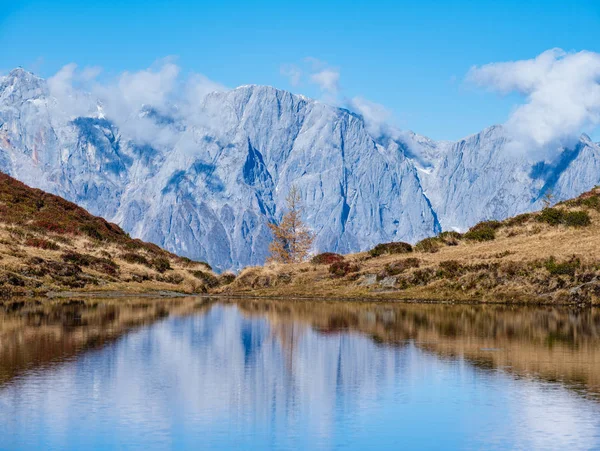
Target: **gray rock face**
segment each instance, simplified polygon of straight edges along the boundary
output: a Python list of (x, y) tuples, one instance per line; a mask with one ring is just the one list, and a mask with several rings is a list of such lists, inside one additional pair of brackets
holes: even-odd
[(542, 162), (529, 160), (527, 155), (510, 153), (506, 149), (508, 138), (502, 126), (493, 126), (455, 143), (445, 142), (437, 143), (412, 134), (406, 135), (401, 144), (411, 152), (425, 157), (413, 159), (417, 168), (421, 185), (435, 212), (443, 229), (463, 231), (481, 220), (506, 218), (517, 214), (542, 208), (542, 197), (550, 190), (556, 202), (577, 196), (598, 184), (600, 180), (600, 147), (584, 135), (572, 149), (560, 149), (553, 161)]
[(543, 190), (552, 189), (557, 200), (578, 195), (600, 181), (600, 149), (585, 136), (574, 149), (562, 151), (555, 162), (538, 163), (502, 152), (507, 139), (501, 127), (493, 127), (456, 143), (436, 142), (408, 132), (395, 139), (370, 137), (360, 115), (270, 87), (247, 86), (206, 96), (196, 110), (193, 122), (180, 114), (161, 114), (149, 106), (140, 106), (139, 116), (170, 137), (167, 141), (143, 142), (126, 127), (119, 129), (93, 98), (84, 97), (86, 114), (71, 116), (51, 94), (45, 81), (18, 68), (0, 80), (0, 170), (28, 184), (62, 196), (118, 224), (134, 236), (156, 243), (176, 253), (209, 262), (218, 269), (235, 269), (264, 262), (271, 235), (266, 223), (279, 220), (285, 209), (285, 198), (292, 184), (299, 188), (306, 209), (305, 219), (316, 234), (315, 251), (349, 252), (368, 249), (378, 243), (397, 240), (413, 242), (449, 228), (464, 229), (482, 219), (503, 217), (536, 208)]

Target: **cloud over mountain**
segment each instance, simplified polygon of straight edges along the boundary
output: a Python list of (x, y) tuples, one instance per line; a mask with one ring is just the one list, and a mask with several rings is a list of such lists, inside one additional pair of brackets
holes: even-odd
[(506, 128), (513, 138), (513, 146), (515, 150), (542, 151), (572, 144), (582, 131), (591, 131), (600, 124), (600, 54), (587, 51), (569, 52), (556, 48), (545, 51), (533, 59), (508, 62), (492, 63), (471, 68), (467, 77), (470, 82), (502, 94), (516, 92), (524, 97), (524, 103), (516, 107), (506, 122)]

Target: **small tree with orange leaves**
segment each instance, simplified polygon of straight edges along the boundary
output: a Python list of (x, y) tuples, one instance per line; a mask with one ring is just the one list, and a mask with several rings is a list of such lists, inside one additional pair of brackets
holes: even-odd
[(284, 214), (279, 224), (271, 223), (269, 225), (273, 235), (273, 240), (269, 247), (270, 254), (269, 261), (284, 263), (296, 263), (304, 261), (308, 256), (314, 240), (314, 236), (301, 219), (303, 210), (300, 193), (296, 187), (292, 187), (286, 199), (288, 212)]

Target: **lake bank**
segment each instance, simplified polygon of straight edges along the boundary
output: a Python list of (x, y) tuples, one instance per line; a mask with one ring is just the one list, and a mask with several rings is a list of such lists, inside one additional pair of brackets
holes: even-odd
[(413, 246), (406, 243), (391, 243), (379, 245), (370, 251), (351, 255), (325, 254), (318, 255), (310, 262), (290, 264), (268, 264), (264, 266), (246, 268), (228, 285), (215, 288), (213, 292), (232, 295), (287, 297), (321, 297), (418, 300), (426, 301), (451, 299), (457, 302), (596, 305), (600, 305), (600, 189), (596, 189), (577, 198), (539, 212), (525, 214), (502, 221), (487, 221), (474, 226), (468, 233), (446, 232), (436, 237), (425, 239)]

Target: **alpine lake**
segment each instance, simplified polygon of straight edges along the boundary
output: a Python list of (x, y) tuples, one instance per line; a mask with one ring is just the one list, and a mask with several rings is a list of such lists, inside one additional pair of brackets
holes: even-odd
[(547, 307), (253, 299), (120, 297), (111, 299), (77, 298), (46, 300), (9, 299), (0, 302), (0, 450), (182, 449), (223, 450), (263, 450), (468, 449), (579, 450), (600, 449), (600, 310)]

